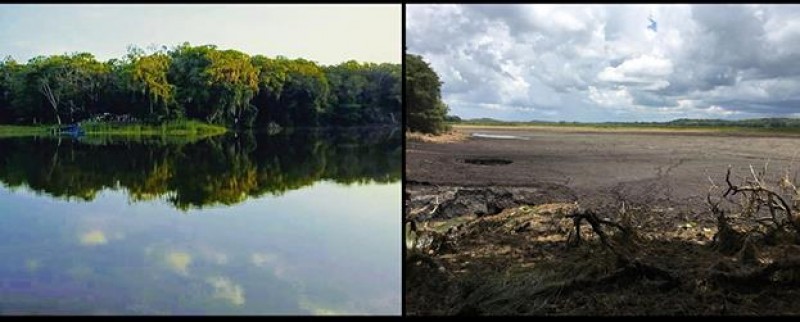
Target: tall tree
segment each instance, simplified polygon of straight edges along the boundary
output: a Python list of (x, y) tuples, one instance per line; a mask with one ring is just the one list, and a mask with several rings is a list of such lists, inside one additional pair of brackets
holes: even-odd
[(281, 95), (287, 79), (289, 70), (288, 60), (281, 57), (273, 59), (260, 55), (256, 55), (251, 58), (252, 65), (258, 70), (258, 92), (253, 99), (253, 103), (257, 110), (258, 115), (256, 121), (256, 126), (267, 126), (271, 123), (277, 123), (277, 115), (280, 109), (279, 104)]
[(169, 51), (172, 59), (168, 75), (168, 81), (176, 86), (175, 100), (179, 105), (183, 106), (187, 117), (204, 120), (213, 124), (219, 114), (214, 111), (216, 107), (212, 102), (212, 90), (211, 86), (213, 83), (207, 70), (212, 63), (211, 58), (211, 52), (216, 50), (216, 46), (212, 45), (197, 46), (193, 47), (187, 42)]
[[(147, 100), (148, 110), (148, 114), (151, 118), (162, 119), (179, 117), (180, 113), (176, 111), (171, 111), (170, 107), (174, 105), (175, 101), (175, 86), (169, 83), (168, 76), (172, 58), (164, 52), (157, 52), (147, 56), (141, 54), (133, 49), (129, 56), (131, 61), (129, 65), (123, 70), (130, 90), (142, 96)], [(154, 111), (154, 106), (160, 106), (160, 111)]]
[(317, 126), (320, 114), (324, 112), (324, 102), (326, 101), (329, 91), (328, 82), (321, 67), (314, 62), (302, 59), (297, 59), (290, 62), (288, 66), (287, 80), (280, 98), (280, 104), (283, 108), (283, 115), (277, 116), (282, 120), (281, 125), (310, 126)]
[(12, 102), (14, 95), (15, 86), (17, 86), (18, 79), (21, 69), (25, 67), (16, 62), (12, 57), (8, 56), (0, 62), (0, 123), (9, 123), (13, 121), (16, 114), (12, 107)]
[[(214, 51), (210, 53), (211, 64), (206, 72), (212, 83), (212, 86), (217, 93), (217, 102), (218, 109), (213, 113), (222, 113), (225, 123), (230, 124), (236, 127), (240, 126), (242, 121), (248, 128), (252, 123), (255, 117), (255, 107), (249, 103), (258, 90), (259, 72), (252, 64), (248, 55), (234, 50), (226, 50), (224, 51)], [(243, 116), (247, 116), (245, 121)]]
[(363, 94), (368, 84), (364, 67), (355, 61), (351, 60), (344, 63), (326, 68), (325, 71), (330, 83), (330, 95), (328, 103), (331, 106), (329, 119), (336, 124), (347, 125), (352, 125), (361, 123), (364, 116), (363, 110), (372, 102), (361, 101)]
[(445, 130), (444, 118), (447, 113), (447, 107), (441, 100), (440, 88), (442, 83), (437, 75), (429, 65), (421, 56), (410, 54), (406, 54), (406, 86), (407, 100), (406, 117), (408, 130), (426, 133), (438, 133)]

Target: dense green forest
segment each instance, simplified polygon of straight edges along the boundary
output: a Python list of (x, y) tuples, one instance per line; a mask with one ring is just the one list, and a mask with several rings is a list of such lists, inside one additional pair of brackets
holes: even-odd
[(274, 124), (284, 127), (329, 126), (350, 126), (401, 123), (401, 68), (400, 64), (346, 62), (332, 66), (323, 66), (305, 59), (271, 58), (260, 55), (251, 56), (236, 50), (222, 50), (213, 45), (193, 46), (186, 43), (169, 49), (165, 47), (148, 53), (131, 45), (126, 56), (100, 62), (89, 52), (35, 57), (22, 64), (9, 57), (0, 62), (0, 124), (57, 124), (87, 121), (147, 123), (155, 124), (185, 119), (238, 128), (265, 127)]
[(424, 59), (419, 55), (405, 54), (406, 74), (407, 100), (406, 117), (407, 127), (409, 131), (436, 134), (447, 130), (445, 119), (448, 109), (441, 99), (441, 87), (442, 83), (436, 73)]

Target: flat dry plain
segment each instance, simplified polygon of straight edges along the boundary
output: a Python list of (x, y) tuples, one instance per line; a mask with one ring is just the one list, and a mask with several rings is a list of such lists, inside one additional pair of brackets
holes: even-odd
[[(717, 184), (723, 184), (727, 166), (731, 164), (734, 177), (750, 176), (749, 165), (760, 171), (768, 162), (768, 172), (774, 175), (782, 175), (788, 169), (793, 175), (800, 167), (800, 137), (763, 134), (751, 136), (705, 131), (621, 130), (587, 129), (544, 127), (457, 127), (456, 130), (466, 133), (467, 140), (451, 143), (407, 142), (406, 177), (411, 184), (418, 183), (453, 186), (521, 186), (564, 185), (574, 192), (574, 196), (564, 196), (565, 200), (577, 198), (583, 204), (606, 201), (622, 196), (628, 199), (647, 198), (665, 201), (676, 207), (698, 205), (705, 206), (704, 200), (711, 183), (709, 177)], [(487, 159), (505, 161), (497, 164), (480, 164)], [(479, 163), (468, 163), (476, 158)]]

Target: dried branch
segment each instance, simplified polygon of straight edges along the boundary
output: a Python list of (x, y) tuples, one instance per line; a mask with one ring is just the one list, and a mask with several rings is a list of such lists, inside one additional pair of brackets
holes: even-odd
[[(786, 221), (797, 231), (800, 232), (800, 221), (796, 220), (792, 208), (786, 200), (778, 193), (764, 185), (762, 177), (766, 174), (764, 173), (756, 174), (752, 166), (750, 166), (750, 171), (754, 178), (754, 183), (741, 186), (733, 184), (730, 179), (731, 171), (730, 165), (727, 170), (725, 181), (727, 184), (727, 189), (723, 195), (723, 197), (733, 196), (741, 193), (751, 202), (745, 208), (746, 211), (751, 211), (754, 205), (757, 213), (761, 206), (767, 207), (774, 222), (779, 227), (787, 224), (779, 219), (779, 212), (785, 214)], [(763, 171), (767, 170), (766, 164)]]
[(566, 216), (568, 218), (572, 218), (575, 230), (568, 239), (568, 243), (571, 245), (575, 245), (581, 242), (580, 230), (582, 221), (586, 221), (591, 225), (592, 229), (599, 237), (602, 243), (616, 253), (615, 247), (611, 244), (601, 226), (605, 225), (614, 227), (621, 231), (626, 236), (630, 236), (630, 230), (622, 225), (618, 223), (599, 218), (591, 209), (583, 211), (575, 212)]

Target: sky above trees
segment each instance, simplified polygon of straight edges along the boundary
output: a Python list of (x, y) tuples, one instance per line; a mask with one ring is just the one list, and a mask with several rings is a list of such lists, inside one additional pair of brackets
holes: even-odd
[(465, 118), (490, 117), (507, 120), (594, 121), (665, 121), (680, 118), (711, 118), (734, 119), (761, 117), (800, 117), (800, 5), (452, 5), (426, 5), (408, 4), (406, 18), (407, 47), (409, 53), (423, 55), (443, 81), (442, 96), (453, 114)]
[(196, 45), (214, 44), (222, 48), (235, 48), (251, 55), (261, 54), (271, 57), (282, 55), (288, 58), (304, 58), (326, 65), (334, 65), (350, 60), (379, 63), (400, 63), (402, 48), (402, 21), (400, 4), (369, 5), (293, 5), (247, 4), (222, 5), (198, 4), (189, 5), (169, 4), (152, 5), (140, 4), (90, 4), (76, 5), (34, 4), (1, 4), (0, 10), (0, 58), (10, 56), (22, 62), (39, 55), (51, 55), (78, 52), (92, 52), (100, 61), (125, 56), (127, 46), (132, 44), (144, 48), (152, 45), (169, 47), (188, 42)]

